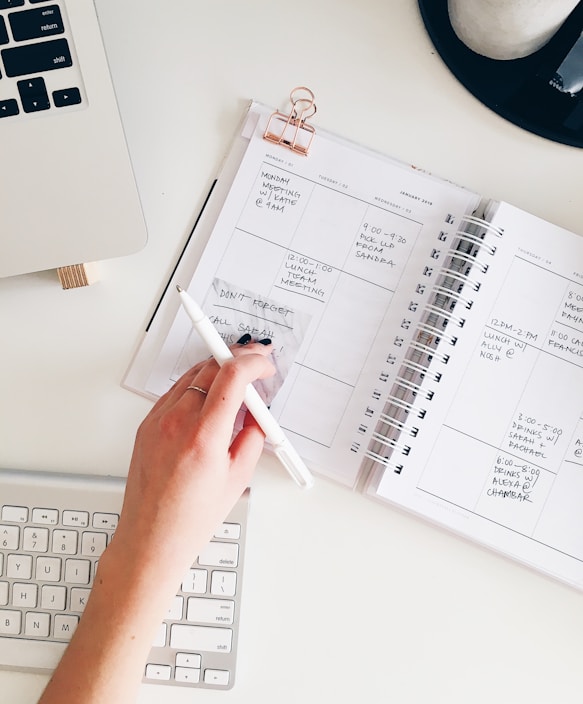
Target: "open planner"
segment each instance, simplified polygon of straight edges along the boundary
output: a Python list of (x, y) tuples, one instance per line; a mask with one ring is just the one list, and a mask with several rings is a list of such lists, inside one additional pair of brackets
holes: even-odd
[(583, 582), (583, 239), (506, 203), (492, 202), (463, 188), (308, 125), (299, 112), (292, 93), (292, 112), (286, 117), (253, 102), (124, 380), (125, 387), (156, 399), (191, 365), (208, 354), (180, 306), (175, 284), (188, 288), (229, 344), (248, 331), (253, 338), (272, 338), (277, 374), (259, 389), (294, 445), (312, 470), (415, 514), (579, 588)]

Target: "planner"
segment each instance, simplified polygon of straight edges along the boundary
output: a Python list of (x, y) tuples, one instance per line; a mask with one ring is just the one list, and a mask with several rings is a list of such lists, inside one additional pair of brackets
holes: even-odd
[(180, 305), (175, 283), (189, 290), (230, 345), (247, 333), (254, 339), (271, 338), (276, 375), (258, 388), (293, 444), (313, 471), (421, 517), (578, 588), (583, 587), (583, 238), (506, 203), (495, 202), (453, 183), (312, 126), (313, 94), (295, 97), (289, 114), (251, 103), (222, 168), (126, 374), (123, 386), (154, 399), (164, 393), (185, 370), (207, 354)]

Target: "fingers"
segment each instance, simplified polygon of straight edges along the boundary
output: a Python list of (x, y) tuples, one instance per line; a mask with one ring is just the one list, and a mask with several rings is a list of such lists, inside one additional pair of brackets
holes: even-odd
[(265, 378), (273, 374), (274, 368), (267, 358), (271, 351), (271, 347), (255, 343), (233, 349), (234, 359), (226, 361), (220, 369), (215, 360), (210, 360), (189, 370), (159, 402), (155, 407), (157, 415), (171, 413), (188, 420), (188, 425), (192, 431), (219, 437), (227, 449), (232, 434), (236, 416), (242, 404), (246, 386), (259, 378)]
[[(202, 431), (220, 437), (228, 443), (232, 435), (235, 419), (242, 404), (247, 386), (257, 379), (265, 378), (273, 374), (274, 370), (273, 366), (266, 357), (267, 350), (254, 349), (250, 347), (233, 359), (226, 362), (215, 375), (208, 387), (208, 392), (206, 396), (192, 390), (188, 390), (179, 403), (186, 403), (200, 407), (199, 423)], [(209, 381), (209, 377), (213, 374), (213, 370), (203, 369), (195, 378), (196, 385), (204, 387)], [(192, 399), (191, 394), (195, 394), (196, 398)]]
[[(218, 372), (219, 366), (215, 360), (211, 358), (198, 363), (181, 376), (171, 389), (161, 396), (154, 406), (153, 412), (162, 411), (175, 404), (187, 390), (189, 386), (197, 386), (208, 391)], [(270, 340), (263, 340), (258, 343), (249, 344), (251, 337), (245, 334), (231, 349), (234, 356), (256, 353), (269, 356), (271, 350)], [(191, 390), (187, 394), (199, 393)]]

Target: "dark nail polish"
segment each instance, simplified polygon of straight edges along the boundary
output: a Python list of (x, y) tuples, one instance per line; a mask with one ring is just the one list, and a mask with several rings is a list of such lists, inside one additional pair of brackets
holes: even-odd
[(248, 344), (251, 340), (252, 339), (250, 334), (246, 333), (241, 337), (237, 340), (237, 344), (244, 345)]
[(266, 346), (270, 345), (272, 342), (272, 340), (268, 338), (264, 338), (266, 339), (259, 340), (258, 343)]

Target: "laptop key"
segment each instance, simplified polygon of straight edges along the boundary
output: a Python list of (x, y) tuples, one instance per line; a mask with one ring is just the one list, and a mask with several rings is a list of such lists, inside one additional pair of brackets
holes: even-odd
[(34, 44), (8, 48), (0, 51), (4, 64), (6, 76), (11, 77), (22, 76), (72, 66), (72, 60), (67, 39), (58, 39)]
[(81, 94), (79, 88), (73, 87), (72, 88), (55, 91), (52, 94), (55, 107), (64, 107), (81, 103)]
[(64, 32), (64, 26), (60, 10), (58, 6), (50, 6), (12, 13), (8, 16), (14, 40), (18, 42), (40, 38), (46, 36), (60, 34)]
[(10, 9), (16, 7), (23, 6), (24, 4), (24, 0), (0, 0), (0, 10), (6, 9)]
[(14, 99), (9, 99), (0, 101), (0, 118), (5, 117), (9, 117), (14, 116), (19, 114), (19, 109), (17, 101)]
[(7, 30), (4, 19), (1, 15), (0, 18), (0, 45), (9, 43), (9, 38)]
[(50, 105), (45, 83), (44, 78), (34, 78), (17, 82), (17, 84), (20, 95), (24, 112), (29, 113), (50, 109)]

